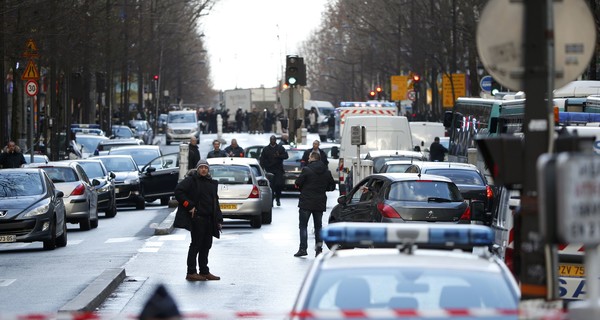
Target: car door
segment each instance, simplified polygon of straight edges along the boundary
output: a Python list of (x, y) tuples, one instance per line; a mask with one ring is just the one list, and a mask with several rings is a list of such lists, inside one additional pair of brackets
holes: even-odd
[(85, 182), (86, 192), (90, 206), (90, 217), (97, 217), (97, 193), (94, 186), (85, 172), (81, 166), (77, 165), (75, 168), (79, 179)]
[(142, 185), (142, 191), (145, 198), (157, 198), (163, 196), (170, 196), (174, 194), (174, 190), (178, 182), (179, 174), (179, 170), (178, 153), (173, 153), (160, 156), (151, 161), (143, 167), (140, 176), (140, 181)]
[(373, 178), (367, 178), (362, 181), (356, 186), (351, 191), (346, 197), (346, 202), (340, 206), (340, 209), (336, 218), (336, 221), (365, 222), (374, 222), (373, 211), (376, 210), (375, 199), (377, 198), (375, 193), (369, 189), (373, 182)]

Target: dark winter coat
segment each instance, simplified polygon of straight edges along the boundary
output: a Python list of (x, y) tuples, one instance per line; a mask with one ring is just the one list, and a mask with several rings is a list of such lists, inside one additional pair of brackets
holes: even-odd
[(300, 191), (300, 194), (298, 206), (301, 209), (324, 212), (326, 209), (327, 198), (326, 194), (327, 186), (335, 183), (331, 173), (323, 162), (319, 161), (313, 161), (303, 168), (300, 176), (296, 179), (295, 184)]
[(220, 149), (218, 150), (214, 150), (209, 151), (207, 155), (207, 159), (212, 158), (222, 157), (226, 157), (228, 156), (226, 152)]
[(174, 227), (179, 228), (183, 228), (187, 230), (191, 230), (191, 215), (189, 212), (192, 208), (196, 208), (196, 215), (209, 216), (213, 218), (210, 220), (213, 224), (213, 237), (220, 238), (220, 231), (218, 225), (223, 223), (223, 216), (220, 208), (218, 196), (218, 182), (209, 176), (203, 177), (196, 171), (193, 171), (177, 185), (174, 192), (176, 200), (178, 201), (178, 206), (174, 223)]
[(272, 182), (274, 188), (282, 188), (284, 184), (284, 172), (283, 160), (288, 159), (289, 156), (287, 152), (284, 147), (278, 144), (273, 145), (269, 144), (263, 148), (260, 157), (260, 165), (268, 172), (273, 174), (274, 176), (271, 182)]
[(198, 146), (196, 145), (191, 145), (190, 143), (189, 147), (188, 160), (188, 170), (194, 169), (197, 167), (195, 167), (197, 163), (201, 158)]
[[(312, 154), (313, 150), (312, 148), (307, 150), (303, 153), (302, 160), (303, 165), (307, 165), (310, 154), (311, 152)], [(324, 166), (328, 166), (328, 161), (326, 153), (321, 149), (319, 148), (318, 150), (320, 154), (321, 161), (326, 165)]]
[(227, 147), (224, 150), (227, 155), (233, 157), (244, 157), (244, 149), (242, 148), (238, 145), (237, 147), (232, 147), (231, 145)]
[(23, 164), (27, 164), (19, 146), (15, 146), (14, 152), (9, 152), (6, 146), (3, 151), (0, 155), (0, 166), (3, 168), (20, 168)]
[(430, 146), (429, 153), (430, 151), (430, 161), (440, 161), (440, 162), (444, 161), (445, 153), (448, 153), (448, 149), (438, 142), (433, 142)]

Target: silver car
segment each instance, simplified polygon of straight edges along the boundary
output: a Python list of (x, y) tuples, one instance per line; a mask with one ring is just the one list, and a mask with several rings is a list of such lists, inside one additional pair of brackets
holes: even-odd
[[(270, 186), (266, 177), (258, 177), (252, 167), (249, 164), (241, 162), (246, 158), (212, 158), (207, 160), (210, 165), (210, 173), (213, 179), (219, 181), (218, 193), (221, 209), (224, 218), (250, 220), (250, 223), (253, 228), (260, 228), (265, 220), (269, 224), (271, 219), (272, 199), (272, 190), (260, 187)], [(269, 211), (263, 212), (267, 206)]]
[(98, 227), (97, 194), (94, 186), (99, 184), (99, 180), (90, 181), (82, 166), (75, 162), (50, 162), (48, 163), (36, 163), (25, 165), (28, 167), (35, 167), (43, 169), (52, 181), (57, 189), (64, 193), (63, 199), (65, 207), (67, 222), (80, 225), (80, 230), (87, 230)]

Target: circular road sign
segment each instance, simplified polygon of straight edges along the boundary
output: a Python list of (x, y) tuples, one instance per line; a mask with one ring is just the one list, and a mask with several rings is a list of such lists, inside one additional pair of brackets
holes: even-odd
[(487, 76), (482, 77), (480, 81), (480, 86), (481, 90), (489, 93), (492, 89), (492, 76), (487, 75)]
[[(525, 1), (501, 0), (490, 0), (482, 12), (476, 35), (478, 53), (485, 68), (491, 76), (504, 87), (517, 91), (524, 90), (523, 81), (525, 74), (524, 41)], [(594, 51), (596, 42), (596, 34), (594, 18), (584, 0), (566, 0), (562, 1), (553, 1), (553, 21), (555, 49), (554, 60), (554, 89), (562, 87), (579, 76), (588, 65)]]
[(26, 88), (26, 93), (30, 96), (34, 96), (38, 94), (38, 85), (36, 81), (34, 80), (30, 80), (28, 81), (27, 81), (25, 86)]
[(413, 90), (408, 90), (407, 93), (407, 98), (412, 101), (415, 101), (416, 99), (416, 92)]

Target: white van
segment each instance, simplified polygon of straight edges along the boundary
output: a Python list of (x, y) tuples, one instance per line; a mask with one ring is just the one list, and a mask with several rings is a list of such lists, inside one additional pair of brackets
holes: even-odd
[(305, 116), (309, 117), (308, 114), (311, 110), (315, 110), (317, 113), (317, 124), (319, 137), (322, 142), (326, 142), (327, 140), (328, 125), (327, 122), (329, 115), (333, 114), (335, 109), (332, 103), (328, 101), (308, 100), (304, 101)]
[(200, 140), (200, 122), (198, 119), (196, 111), (192, 110), (179, 110), (175, 111), (169, 111), (167, 119), (166, 130), (166, 144), (169, 145), (173, 142), (187, 142), (192, 136), (196, 136)]
[(351, 128), (354, 126), (365, 126), (366, 130), (366, 144), (360, 147), (360, 155), (366, 155), (369, 151), (378, 150), (402, 150), (413, 151), (413, 145), (410, 125), (407, 118), (403, 116), (372, 116), (353, 116), (346, 119), (341, 138), (340, 148), (339, 181), (339, 186), (340, 194), (345, 194), (352, 186), (352, 182), (347, 180), (346, 178), (350, 172), (353, 158), (357, 158), (357, 146), (351, 144)]

